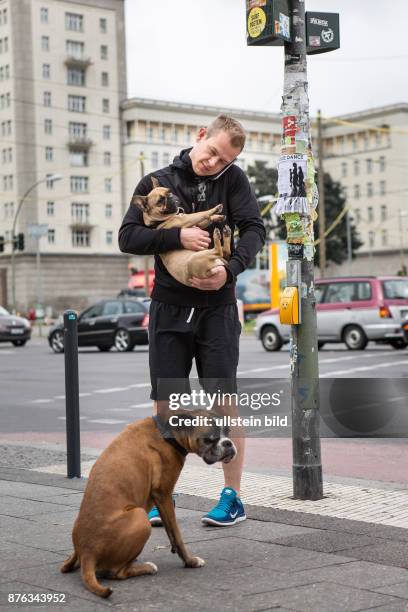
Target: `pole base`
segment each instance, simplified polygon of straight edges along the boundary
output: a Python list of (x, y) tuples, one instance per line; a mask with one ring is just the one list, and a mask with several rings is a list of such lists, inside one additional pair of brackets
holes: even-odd
[(322, 465), (309, 466), (293, 465), (292, 469), (293, 477), (293, 494), (295, 499), (310, 500), (318, 500), (323, 498)]

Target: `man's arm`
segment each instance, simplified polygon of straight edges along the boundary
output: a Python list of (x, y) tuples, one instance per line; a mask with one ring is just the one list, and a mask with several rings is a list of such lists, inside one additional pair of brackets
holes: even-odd
[[(163, 253), (169, 251), (182, 248), (180, 240), (180, 228), (162, 229), (155, 229), (149, 228), (144, 225), (142, 211), (135, 205), (131, 204), (126, 213), (119, 231), (119, 247), (122, 252), (137, 255), (147, 255)], [(147, 176), (140, 181), (135, 190), (134, 195), (147, 195), (151, 190), (151, 179)]]

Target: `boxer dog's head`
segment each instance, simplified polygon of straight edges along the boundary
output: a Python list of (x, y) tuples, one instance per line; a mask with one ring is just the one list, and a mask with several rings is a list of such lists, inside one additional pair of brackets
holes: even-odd
[(182, 447), (189, 452), (195, 453), (203, 459), (207, 464), (211, 464), (221, 461), (224, 463), (228, 463), (235, 458), (237, 451), (235, 445), (229, 437), (229, 427), (223, 425), (223, 421), (222, 417), (213, 411), (201, 410), (194, 410), (190, 411), (182, 410), (172, 411), (166, 424), (167, 429)]
[(134, 195), (130, 203), (135, 205), (142, 210), (144, 222), (146, 226), (154, 227), (181, 211), (184, 212), (180, 206), (180, 202), (177, 197), (172, 194), (168, 188), (161, 187), (157, 179), (152, 176), (151, 178), (153, 187), (152, 191), (146, 196)]

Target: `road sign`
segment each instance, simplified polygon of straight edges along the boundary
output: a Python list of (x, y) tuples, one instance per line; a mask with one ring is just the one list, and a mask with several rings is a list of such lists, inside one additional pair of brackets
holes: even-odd
[(46, 224), (29, 224), (28, 227), (28, 233), (30, 237), (35, 238), (39, 238), (42, 236), (47, 235), (48, 231), (48, 225)]
[(315, 54), (327, 52), (335, 50), (340, 47), (340, 39), (339, 14), (335, 13), (306, 12), (306, 36), (307, 54)]
[(247, 38), (247, 45), (256, 46), (261, 46), (266, 45), (270, 46), (283, 45), (285, 41), (291, 41), (291, 27), (289, 5), (289, 0), (246, 0)]

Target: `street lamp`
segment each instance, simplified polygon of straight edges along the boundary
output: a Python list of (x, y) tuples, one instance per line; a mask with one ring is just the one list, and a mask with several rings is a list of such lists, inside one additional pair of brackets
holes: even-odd
[(16, 298), (15, 275), (15, 234), (17, 219), (23, 204), (25, 200), (32, 190), (33, 190), (40, 184), (46, 182), (50, 182), (52, 183), (59, 180), (63, 178), (61, 174), (56, 174), (49, 177), (41, 179), (37, 181), (29, 187), (20, 200), (14, 217), (11, 234), (12, 252), (11, 256), (12, 274), (12, 294), (13, 312), (16, 313)]

